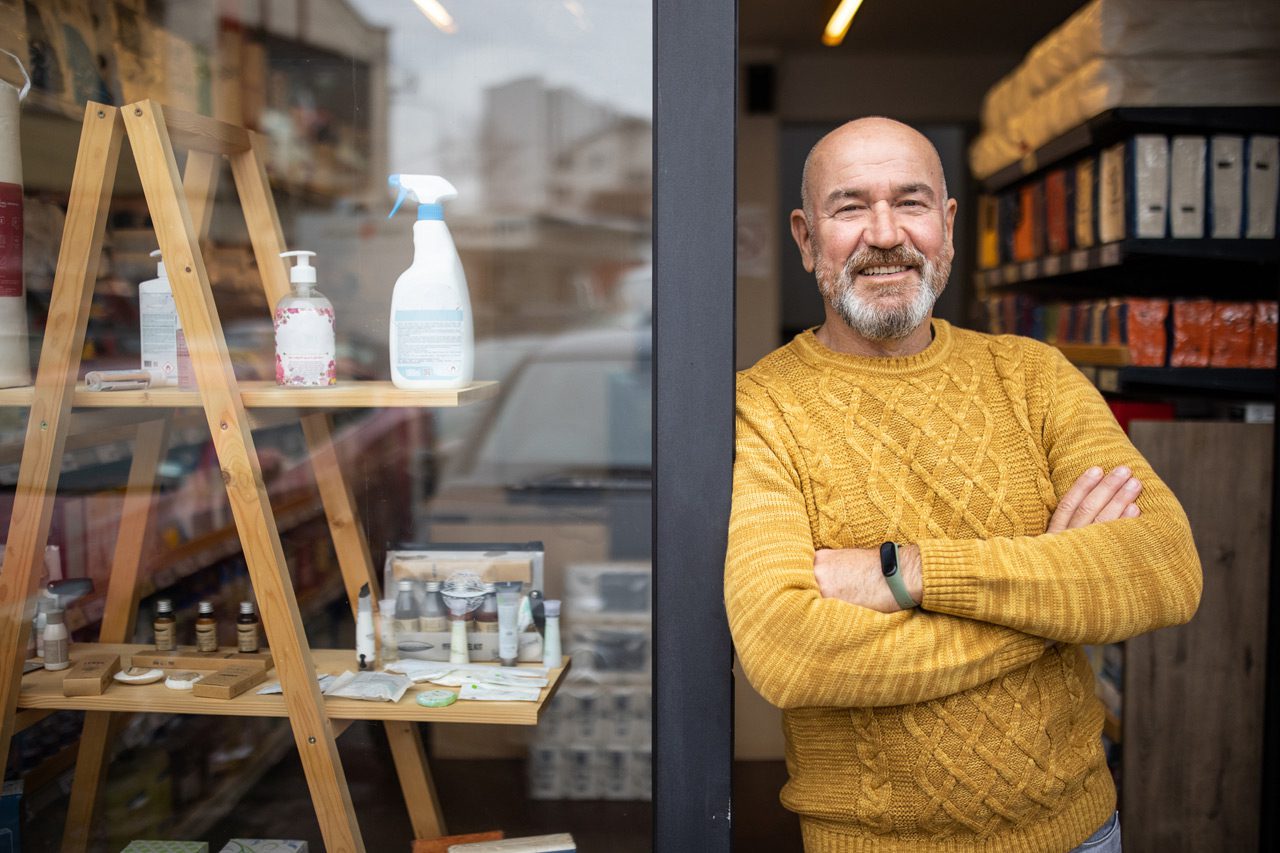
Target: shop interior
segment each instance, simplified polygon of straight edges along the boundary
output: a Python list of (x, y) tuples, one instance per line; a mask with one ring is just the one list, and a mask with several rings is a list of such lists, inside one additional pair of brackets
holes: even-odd
[[(333, 849), (358, 834), (365, 850), (444, 851), (429, 838), (470, 835), (469, 841), (571, 834), (579, 850), (652, 850), (652, 638), (663, 622), (652, 606), (653, 172), (653, 24), (651, 4), (426, 0), (0, 0), (0, 58), (0, 206), (21, 205), (21, 228), (0, 235), (0, 519), (8, 531), (1, 602), (0, 639), (26, 651), (7, 663), (5, 786), (0, 827), (26, 851)], [(1268, 797), (1277, 793), (1273, 547), (1280, 103), (1280, 7), (1262, 0), (1049, 0), (1045, 3), (861, 3), (844, 34), (823, 38), (834, 0), (738, 0), (737, 206), (736, 365), (741, 370), (822, 318), (822, 305), (787, 230), (806, 152), (822, 135), (854, 116), (887, 115), (915, 125), (938, 147), (958, 209), (955, 266), (936, 313), (956, 325), (1055, 344), (1094, 382), (1190, 516), (1207, 582), (1193, 623), (1091, 651), (1128, 850), (1266, 849)], [(418, 229), (444, 222), (465, 276), (466, 376), (433, 384), (396, 371), (395, 282), (413, 268)], [(787, 775), (779, 715), (735, 672), (732, 830), (736, 850), (801, 851), (798, 821), (777, 800)], [(398, 702), (331, 694), (311, 676), (356, 671), (366, 635), (379, 662), (449, 663), (459, 624), (473, 665), (514, 658), (543, 679), (522, 700), (425, 702), (441, 686), (400, 677)], [(328, 309), (329, 350), (284, 368), (279, 304)], [(164, 686), (203, 638), (251, 671), (238, 680)], [(171, 295), (166, 355), (145, 369), (143, 294)], [(58, 643), (81, 679), (87, 654), (106, 667), (72, 691), (57, 666)], [(154, 668), (165, 682), (132, 686), (108, 674)], [(234, 847), (234, 839), (288, 839), (291, 847)], [(88, 388), (94, 371), (123, 384), (110, 394)], [(313, 261), (275, 258), (285, 250), (317, 252)], [(417, 175), (445, 175), (449, 188), (415, 182)]]

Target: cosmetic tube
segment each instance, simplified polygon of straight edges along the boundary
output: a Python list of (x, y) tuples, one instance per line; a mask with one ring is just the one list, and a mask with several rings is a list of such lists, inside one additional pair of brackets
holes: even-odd
[(499, 655), (502, 666), (515, 666), (518, 658), (518, 636), (517, 623), (522, 582), (518, 581), (507, 581), (495, 584), (497, 591), (499, 634)]

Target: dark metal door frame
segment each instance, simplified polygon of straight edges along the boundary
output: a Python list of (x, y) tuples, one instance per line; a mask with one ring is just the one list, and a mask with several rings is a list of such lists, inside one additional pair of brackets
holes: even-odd
[(735, 146), (737, 0), (654, 0), (654, 669), (653, 848), (660, 853), (727, 853), (731, 848), (730, 807), (733, 736), (732, 648), (723, 603), (722, 581), (731, 487), (734, 428)]

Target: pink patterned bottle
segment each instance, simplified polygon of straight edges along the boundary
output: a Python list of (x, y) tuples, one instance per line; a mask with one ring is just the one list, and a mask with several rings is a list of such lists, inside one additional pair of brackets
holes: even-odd
[(274, 322), (276, 349), (276, 380), (278, 385), (294, 387), (328, 386), (336, 383), (334, 313), (332, 303), (315, 289), (316, 270), (308, 261), (316, 253), (308, 251), (281, 252), (281, 257), (298, 257), (298, 263), (290, 269), (291, 293), (280, 300), (274, 311)]

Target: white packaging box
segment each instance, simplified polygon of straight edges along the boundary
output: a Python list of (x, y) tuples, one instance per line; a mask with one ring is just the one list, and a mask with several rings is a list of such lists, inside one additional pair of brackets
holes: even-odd
[(300, 840), (268, 839), (231, 839), (221, 849), (219, 853), (308, 853), (308, 845), (306, 841)]
[(1247, 213), (1244, 237), (1252, 239), (1272, 239), (1276, 236), (1277, 220), (1277, 204), (1280, 185), (1280, 137), (1269, 135), (1255, 135), (1250, 137), (1248, 142), (1245, 192)]
[(1236, 135), (1216, 135), (1211, 137), (1207, 180), (1210, 202), (1208, 206), (1209, 218), (1209, 237), (1233, 239), (1241, 237), (1243, 216), (1244, 150), (1244, 138)]
[(599, 749), (597, 755), (597, 780), (601, 798), (608, 800), (630, 800), (635, 798), (632, 791), (632, 781), (631, 764), (633, 752), (630, 745), (609, 745)]
[(1132, 199), (1132, 219), (1128, 231), (1133, 237), (1161, 239), (1167, 236), (1169, 188), (1169, 144), (1167, 136), (1151, 134), (1138, 134), (1130, 141), (1128, 151), (1130, 170), (1130, 186), (1126, 189)]
[(576, 744), (562, 748), (562, 754), (564, 786), (564, 798), (573, 800), (594, 799), (600, 798), (597, 774), (597, 746), (593, 744)]
[(560, 743), (568, 736), (569, 724), (570, 706), (574, 704), (573, 699), (567, 695), (567, 688), (563, 688), (555, 693), (545, 706), (536, 729), (536, 740), (540, 743)]
[(120, 853), (209, 853), (209, 848), (207, 842), (199, 842), (175, 840), (132, 840)]
[(621, 685), (610, 685), (605, 697), (605, 739), (610, 743), (617, 744), (638, 745), (651, 743), (651, 690), (645, 687)]
[(574, 671), (599, 681), (609, 683), (648, 683), (651, 677), (652, 657), (651, 626), (647, 619), (637, 621), (632, 616), (576, 616), (562, 626), (562, 643), (565, 653), (572, 656)]
[(648, 801), (652, 799), (652, 752), (650, 747), (636, 748), (632, 754), (630, 770), (632, 779), (631, 790), (634, 799)]
[(560, 833), (551, 835), (449, 845), (448, 853), (575, 853), (578, 847), (569, 833)]
[(648, 620), (651, 612), (652, 566), (649, 562), (632, 561), (628, 562), (581, 563), (566, 565), (564, 615), (570, 618), (603, 614), (614, 616), (627, 616)]
[(539, 742), (530, 747), (528, 758), (528, 796), (535, 800), (556, 800), (565, 798), (565, 779), (564, 756), (560, 744)]
[(1173, 238), (1199, 239), (1204, 237), (1205, 218), (1207, 141), (1204, 136), (1175, 136), (1172, 141), (1170, 155), (1170, 233)]

